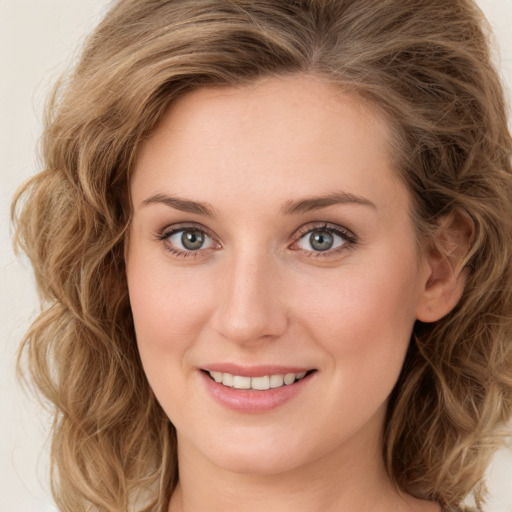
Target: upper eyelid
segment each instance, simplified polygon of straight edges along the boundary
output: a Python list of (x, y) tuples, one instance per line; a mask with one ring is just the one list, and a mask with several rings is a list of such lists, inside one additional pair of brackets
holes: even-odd
[(309, 223), (302, 226), (296, 230), (293, 236), (298, 239), (310, 232), (325, 229), (325, 230), (340, 233), (346, 236), (347, 240), (354, 242), (357, 240), (356, 235), (350, 230), (340, 225), (328, 222), (322, 222), (320, 221), (315, 223)]
[(180, 231), (184, 231), (188, 229), (196, 229), (203, 232), (210, 237), (215, 239), (219, 238), (214, 235), (212, 231), (200, 224), (192, 222), (186, 222), (182, 223), (176, 223), (168, 225), (158, 230), (158, 237), (165, 238), (172, 234)]

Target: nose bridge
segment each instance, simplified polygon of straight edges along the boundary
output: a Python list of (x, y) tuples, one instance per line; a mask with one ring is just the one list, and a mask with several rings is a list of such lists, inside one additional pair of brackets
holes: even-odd
[(281, 300), (280, 285), (280, 274), (277, 262), (268, 252), (251, 250), (247, 247), (235, 252), (228, 261), (225, 278), (221, 284), (222, 288), (215, 314), (214, 327), (223, 336), (237, 342), (251, 342), (259, 339), (279, 336), (284, 332), (287, 322), (285, 307)]

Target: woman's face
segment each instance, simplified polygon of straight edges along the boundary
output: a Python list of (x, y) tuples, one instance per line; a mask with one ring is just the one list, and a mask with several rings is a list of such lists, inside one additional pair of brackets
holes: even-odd
[(339, 459), (355, 452), (360, 457), (380, 457), (380, 437), (388, 397), (399, 375), (428, 275), (428, 267), (417, 248), (408, 193), (395, 174), (387, 147), (388, 131), (385, 123), (363, 104), (313, 77), (266, 79), (248, 87), (198, 90), (175, 102), (138, 154), (131, 190), (134, 210), (127, 255), (128, 284), (139, 350), (147, 377), (158, 399), (177, 430), (181, 456), (238, 472), (275, 473), (301, 467), (319, 459)]

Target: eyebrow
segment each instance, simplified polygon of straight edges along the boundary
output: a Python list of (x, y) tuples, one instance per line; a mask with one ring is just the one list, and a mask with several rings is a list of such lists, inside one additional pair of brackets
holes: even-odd
[(215, 213), (213, 207), (207, 203), (198, 202), (169, 196), (165, 194), (156, 194), (146, 199), (142, 202), (142, 206), (146, 206), (152, 204), (163, 204), (173, 208), (187, 213), (191, 213), (209, 217), (215, 217)]
[(282, 213), (285, 215), (291, 215), (304, 213), (313, 211), (335, 205), (344, 204), (354, 204), (372, 207), (372, 208), (377, 209), (376, 205), (366, 198), (345, 192), (334, 192), (323, 196), (319, 196), (292, 201), (287, 201), (282, 208)]
[[(368, 206), (377, 209), (376, 205), (366, 198), (345, 192), (335, 192), (322, 196), (318, 196), (296, 200), (290, 200), (284, 203), (281, 209), (282, 215), (294, 215), (313, 211), (335, 205), (344, 204), (354, 204)], [(142, 202), (142, 206), (146, 206), (152, 204), (162, 204), (187, 213), (191, 213), (208, 217), (216, 217), (214, 208), (207, 203), (174, 197), (159, 193), (149, 197)]]

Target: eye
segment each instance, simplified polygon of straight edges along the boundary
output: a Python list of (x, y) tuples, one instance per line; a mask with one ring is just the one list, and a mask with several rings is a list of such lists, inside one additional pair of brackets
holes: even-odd
[(317, 253), (334, 252), (347, 244), (351, 244), (355, 242), (354, 236), (350, 233), (339, 227), (325, 225), (312, 229), (310, 229), (301, 236), (296, 244), (296, 247), (304, 251)]
[(175, 232), (168, 237), (169, 242), (177, 248), (182, 250), (193, 251), (208, 248), (212, 245), (212, 239), (202, 231), (195, 229), (184, 229)]
[(194, 253), (199, 253), (204, 250), (216, 248), (218, 244), (214, 241), (212, 237), (203, 230), (194, 226), (177, 226), (166, 229), (159, 238), (164, 242), (168, 251), (176, 255), (185, 257)]

